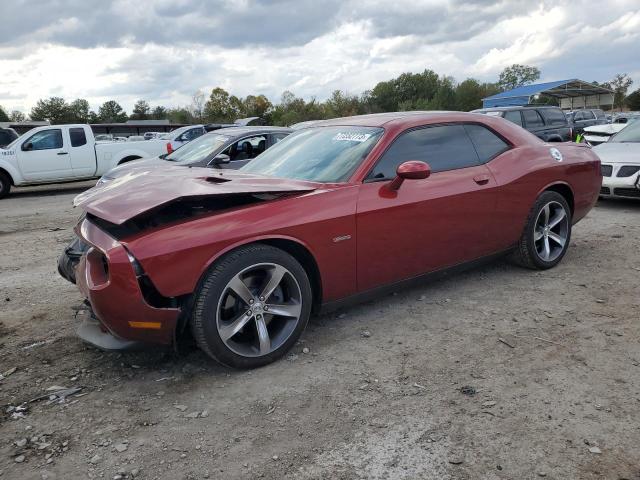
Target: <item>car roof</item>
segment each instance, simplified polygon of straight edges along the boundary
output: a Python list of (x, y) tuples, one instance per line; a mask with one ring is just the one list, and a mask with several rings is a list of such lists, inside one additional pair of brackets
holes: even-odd
[(490, 111), (507, 111), (527, 109), (534, 109), (532, 108), (541, 109), (560, 109), (560, 107), (551, 105), (525, 105), (521, 106), (517, 106), (497, 107), (490, 107), (473, 110), (471, 111), (476, 113)]
[(371, 127), (394, 126), (402, 126), (411, 124), (430, 123), (442, 123), (454, 121), (469, 121), (471, 122), (486, 121), (480, 118), (480, 113), (453, 111), (410, 111), (406, 112), (393, 112), (345, 117), (321, 121), (308, 128), (332, 126), (366, 126)]
[(227, 127), (214, 130), (207, 134), (218, 134), (236, 138), (241, 136), (254, 134), (269, 133), (275, 133), (279, 132), (286, 133), (290, 133), (294, 131), (291, 128), (274, 126), (251, 126), (247, 127)]

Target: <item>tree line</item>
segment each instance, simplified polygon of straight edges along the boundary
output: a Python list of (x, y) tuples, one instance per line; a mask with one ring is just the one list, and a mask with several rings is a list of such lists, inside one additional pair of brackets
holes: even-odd
[[(278, 103), (274, 104), (265, 95), (249, 95), (243, 98), (233, 95), (219, 87), (213, 89), (208, 96), (202, 91), (194, 92), (190, 104), (182, 107), (168, 108), (160, 105), (152, 106), (145, 100), (137, 100), (130, 115), (114, 100), (106, 101), (94, 112), (86, 99), (78, 99), (68, 102), (59, 96), (39, 100), (29, 113), (30, 120), (47, 120), (53, 124), (72, 123), (118, 123), (130, 120), (168, 120), (173, 123), (230, 123), (239, 118), (250, 117), (261, 117), (270, 125), (290, 125), (304, 121), (380, 112), (418, 110), (454, 110), (467, 111), (482, 107), (482, 98), (507, 90), (532, 83), (540, 78), (540, 70), (533, 66), (515, 64), (504, 69), (495, 83), (483, 82), (470, 78), (458, 83), (451, 77), (427, 69), (420, 73), (404, 73), (395, 78), (377, 83), (372, 89), (357, 95), (340, 90), (334, 91), (329, 98), (322, 102), (314, 98), (306, 100), (289, 91), (283, 93)], [(618, 74), (609, 82), (599, 84), (615, 90), (615, 106), (627, 105), (632, 109), (640, 110), (640, 89), (626, 96), (632, 81), (626, 74)], [(0, 121), (11, 121), (18, 122), (26, 120), (26, 114), (16, 110), (6, 114), (0, 106)]]

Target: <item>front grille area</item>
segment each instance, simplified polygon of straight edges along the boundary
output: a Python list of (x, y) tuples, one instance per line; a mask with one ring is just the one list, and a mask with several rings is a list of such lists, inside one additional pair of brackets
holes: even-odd
[(634, 188), (618, 188), (614, 189), (614, 191), (615, 196), (623, 196), (627, 197), (640, 198), (640, 189)]
[(640, 171), (640, 166), (635, 166), (627, 165), (620, 168), (617, 174), (617, 177), (629, 177)]
[(603, 176), (605, 177), (609, 177), (612, 175), (612, 171), (613, 169), (612, 165), (603, 165), (605, 164), (601, 165), (601, 171)]
[(609, 195), (610, 193), (610, 188), (608, 187), (601, 187), (600, 192), (600, 194), (605, 195)]

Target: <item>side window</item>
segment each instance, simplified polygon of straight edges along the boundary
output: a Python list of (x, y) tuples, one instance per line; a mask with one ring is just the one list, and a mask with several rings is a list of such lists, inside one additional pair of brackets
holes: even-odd
[(523, 125), (522, 122), (521, 114), (519, 110), (509, 110), (511, 111), (506, 111), (504, 117), (506, 120), (510, 121), (515, 124), (521, 126)]
[(31, 136), (28, 140), (24, 142), (22, 147), (24, 151), (26, 145), (30, 143), (32, 146), (31, 150), (35, 150), (58, 149), (63, 147), (62, 133), (60, 129), (51, 129), (49, 130), (45, 130), (38, 132)]
[(10, 137), (8, 133), (9, 132), (1, 131), (0, 132), (0, 144), (3, 145), (10, 143)]
[(605, 114), (603, 110), (597, 109), (593, 111), (595, 114), (596, 118), (600, 119), (605, 118)]
[(69, 132), (71, 144), (72, 147), (79, 147), (85, 145), (87, 142), (85, 132), (83, 128), (70, 128)]
[(433, 173), (479, 165), (478, 156), (472, 143), (462, 125), (445, 125), (416, 129), (403, 134), (396, 139), (368, 175), (368, 179), (391, 179), (395, 177), (397, 168), (401, 163), (411, 160), (425, 161), (429, 164)]
[(567, 121), (565, 116), (560, 109), (552, 108), (547, 108), (540, 111), (545, 119), (547, 124), (552, 125), (567, 125)]
[(480, 160), (482, 163), (486, 163), (505, 151), (509, 149), (509, 145), (492, 131), (483, 126), (475, 124), (466, 124), (464, 127), (472, 142), (475, 147)]
[(279, 142), (285, 138), (290, 134), (286, 133), (274, 133), (276, 134), (272, 134), (273, 142), (273, 144), (275, 144)]
[(253, 159), (261, 153), (266, 150), (266, 137), (262, 135), (253, 137), (245, 138), (237, 142), (230, 147), (230, 154), (229, 154), (231, 161)]
[(530, 128), (540, 127), (544, 125), (542, 118), (539, 113), (535, 110), (531, 109), (526, 109), (521, 111), (522, 112), (526, 126)]

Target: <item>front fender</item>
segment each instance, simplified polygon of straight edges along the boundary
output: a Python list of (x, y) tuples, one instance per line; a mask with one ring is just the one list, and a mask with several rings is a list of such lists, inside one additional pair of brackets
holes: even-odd
[(13, 152), (13, 155), (5, 155), (10, 157), (16, 159), (15, 151), (10, 150), (6, 151), (0, 150), (0, 170), (3, 170), (9, 174), (14, 185), (18, 186), (25, 182), (17, 166), (8, 161), (3, 158), (5, 152)]

